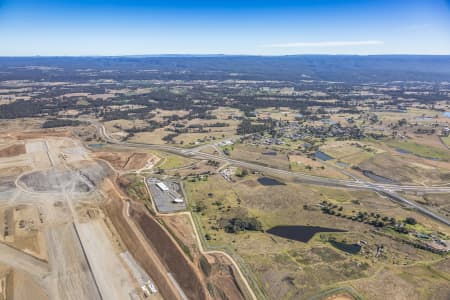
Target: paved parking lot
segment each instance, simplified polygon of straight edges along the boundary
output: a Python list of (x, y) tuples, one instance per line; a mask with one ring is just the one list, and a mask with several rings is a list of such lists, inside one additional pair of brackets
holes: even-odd
[[(155, 203), (157, 210), (162, 213), (167, 213), (179, 211), (186, 209), (186, 203), (180, 186), (177, 182), (169, 181), (163, 181), (153, 178), (147, 178), (146, 181), (148, 187), (152, 198)], [(164, 192), (156, 183), (162, 182), (167, 186), (169, 190)], [(177, 198), (182, 198), (184, 202), (180, 203), (176, 203), (173, 201)]]

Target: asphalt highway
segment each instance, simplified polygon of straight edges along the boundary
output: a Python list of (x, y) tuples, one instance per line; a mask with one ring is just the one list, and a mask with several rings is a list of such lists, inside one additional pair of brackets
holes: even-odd
[(199, 149), (187, 149), (166, 145), (161, 145), (138, 143), (117, 141), (109, 136), (103, 124), (91, 121), (96, 128), (98, 133), (106, 142), (132, 148), (141, 148), (164, 151), (182, 156), (200, 159), (205, 159), (226, 162), (238, 166), (247, 168), (267, 174), (278, 175), (290, 177), (299, 182), (318, 185), (345, 188), (371, 190), (388, 197), (397, 202), (414, 208), (421, 213), (442, 223), (450, 227), (450, 220), (445, 217), (435, 213), (422, 206), (399, 195), (395, 192), (404, 191), (412, 191), (428, 193), (450, 193), (450, 186), (423, 186), (373, 183), (361, 180), (340, 180), (284, 170), (229, 158), (230, 157), (208, 154), (197, 150)]

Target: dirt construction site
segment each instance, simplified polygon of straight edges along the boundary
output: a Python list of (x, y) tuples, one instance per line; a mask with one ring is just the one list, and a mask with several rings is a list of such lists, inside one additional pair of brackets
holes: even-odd
[(126, 299), (135, 295), (136, 299), (141, 298), (142, 291), (118, 255), (121, 250), (114, 242), (114, 233), (108, 227), (98, 207), (104, 199), (99, 188), (104, 180), (113, 174), (107, 164), (90, 159), (87, 152), (80, 143), (67, 137), (25, 138), (11, 134), (0, 138), (0, 249), (0, 261), (3, 279), (5, 283), (2, 293), (3, 299)]
[[(217, 299), (208, 293), (205, 277), (200, 268), (183, 251), (176, 241), (160, 223), (152, 217), (142, 203), (132, 203), (115, 184), (117, 163), (112, 165), (105, 155), (99, 156), (84, 147), (82, 142), (66, 133), (50, 135), (37, 132), (33, 134), (7, 133), (0, 136), (0, 299), (142, 299)], [(143, 168), (132, 160), (147, 158), (151, 164), (153, 157), (132, 154), (131, 158), (120, 163), (126, 169)], [(242, 299), (239, 295), (227, 299)]]

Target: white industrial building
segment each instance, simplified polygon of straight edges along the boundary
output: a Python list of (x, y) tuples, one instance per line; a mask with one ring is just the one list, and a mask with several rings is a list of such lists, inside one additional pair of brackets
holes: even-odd
[(161, 190), (165, 192), (169, 191), (169, 189), (164, 183), (160, 182), (156, 183), (156, 184)]

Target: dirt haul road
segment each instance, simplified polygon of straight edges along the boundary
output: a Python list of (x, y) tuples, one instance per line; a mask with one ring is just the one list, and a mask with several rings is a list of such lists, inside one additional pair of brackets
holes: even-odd
[(49, 273), (49, 265), (45, 262), (34, 257), (26, 253), (5, 244), (0, 243), (0, 262), (22, 271), (29, 274), (35, 278), (37, 282), (40, 282), (43, 286), (42, 282)]
[(49, 262), (52, 269), (52, 275), (53, 291), (57, 295), (52, 295), (51, 299), (63, 299), (72, 300), (87, 299), (98, 300), (102, 299), (94, 279), (92, 275), (88, 264), (84, 256), (83, 251), (72, 223), (62, 224), (54, 228), (50, 228), (47, 233), (47, 243), (49, 251)]
[(115, 252), (112, 244), (105, 232), (107, 230), (103, 224), (103, 220), (97, 220), (76, 225), (78, 232), (90, 264), (94, 276), (101, 293), (103, 299), (115, 299), (120, 300), (129, 298), (129, 294), (133, 289), (133, 284), (119, 257)]
[(168, 273), (166, 268), (140, 231), (132, 220), (126, 217), (126, 208), (123, 201), (121, 199), (117, 199), (117, 195), (111, 195), (110, 199), (104, 208), (107, 214), (120, 236), (125, 246), (144, 270), (148, 273), (155, 283), (163, 298), (165, 299), (182, 300), (182, 298), (173, 283), (168, 276)]

